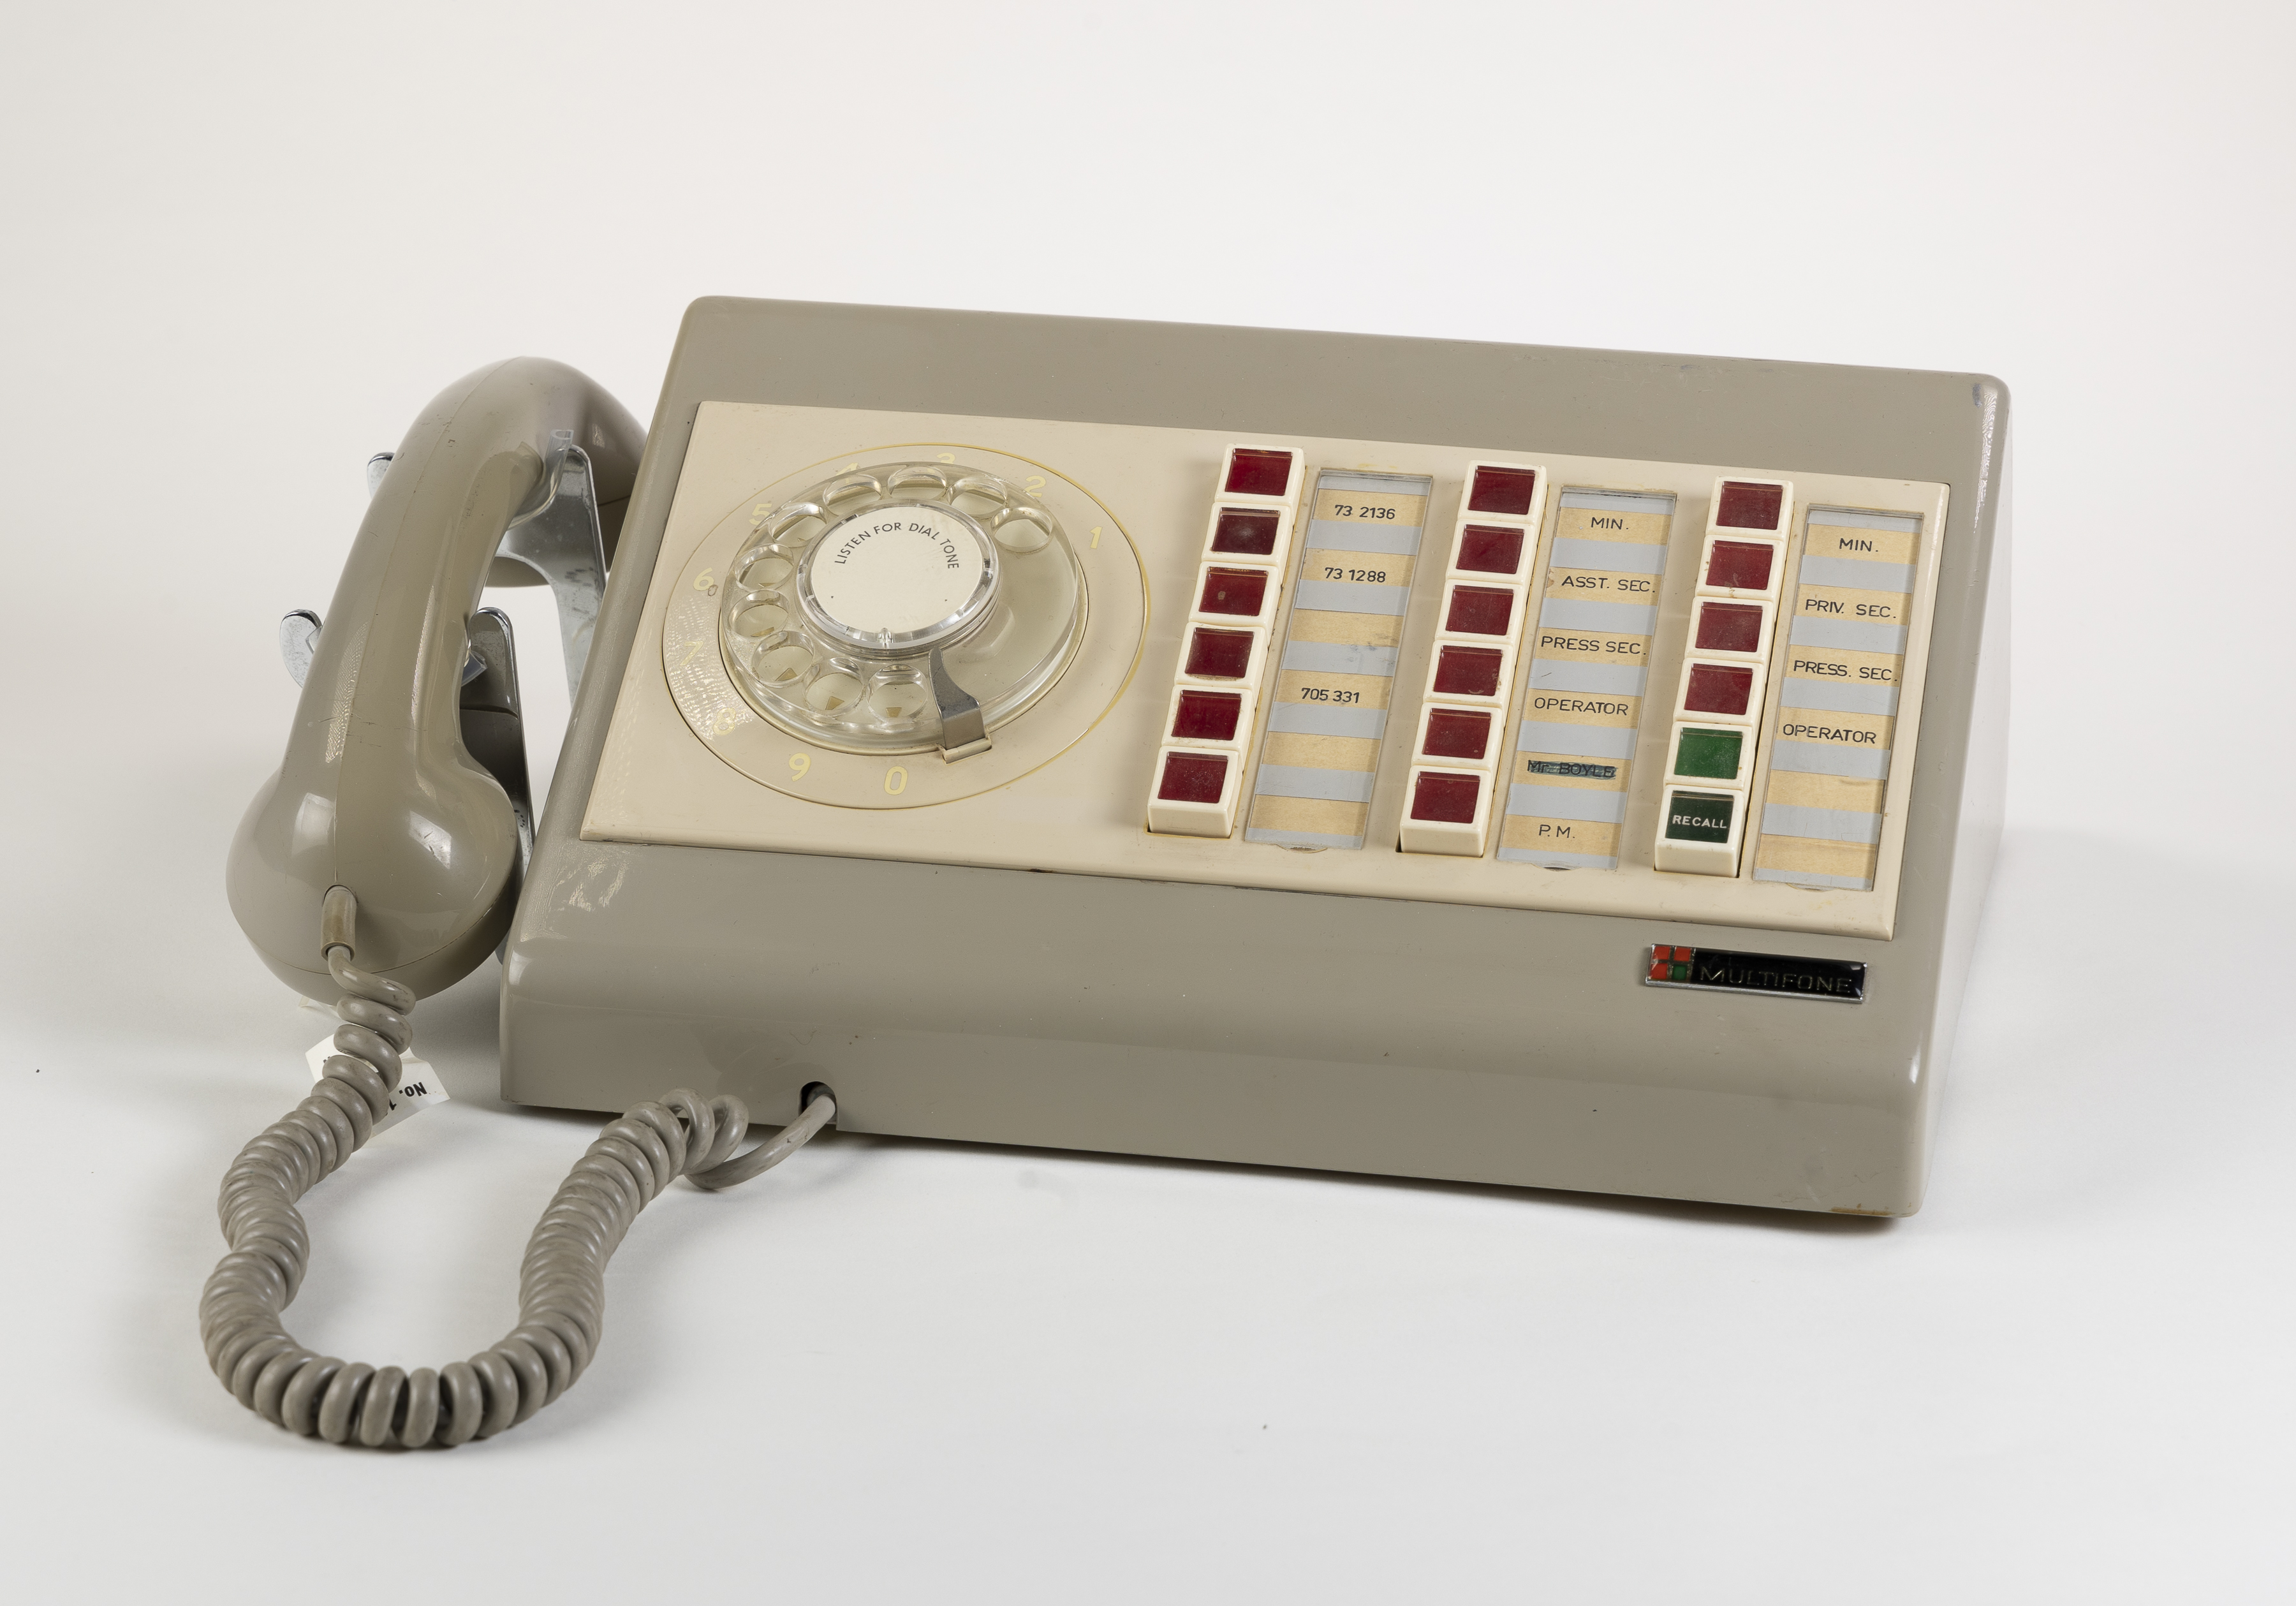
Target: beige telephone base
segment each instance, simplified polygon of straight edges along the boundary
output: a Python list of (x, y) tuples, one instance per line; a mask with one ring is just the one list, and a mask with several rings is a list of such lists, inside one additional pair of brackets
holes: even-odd
[[(1986, 377), (1202, 327), (713, 299), (688, 314), (636, 479), (593, 652), (505, 952), (503, 1090), (521, 1102), (617, 1110), (677, 1082), (789, 1121), (807, 1085), (829, 1085), (841, 1129), (1892, 1215), (1916, 1209), (1962, 985), (1998, 830), (2006, 701), (2006, 392)], [(933, 504), (932, 464), (983, 477), (1027, 522), (901, 578), (948, 592), (853, 599), (854, 574), (767, 540), (792, 497), (874, 471), (873, 507)], [(999, 562), (1011, 599), (1046, 579), (1044, 652), (951, 635), (940, 712), (955, 732), (977, 689), (984, 737), (945, 757), (924, 671), (826, 655), (796, 628), (922, 622)], [(938, 542), (964, 523), (926, 511), (900, 538)], [(1221, 677), (1200, 647), (1244, 652)]]

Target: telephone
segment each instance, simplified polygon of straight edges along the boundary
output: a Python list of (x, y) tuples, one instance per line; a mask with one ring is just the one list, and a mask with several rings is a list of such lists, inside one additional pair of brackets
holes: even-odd
[[(650, 433), (573, 369), (525, 358), (486, 368), (443, 391), (385, 459), (332, 602), (282, 627), (302, 693), (284, 759), (239, 827), (226, 875), (234, 914), (274, 973), (343, 1015), (316, 1092), (242, 1152), (223, 1188), (227, 1254), (201, 1307), (211, 1363), (242, 1402), (297, 1431), (370, 1445), (457, 1444), (521, 1422), (571, 1384), (598, 1345), (605, 1261), (639, 1209), (679, 1175), (714, 1188), (754, 1176), (828, 1123), (847, 1130), (1885, 1215), (1917, 1209), (1957, 1008), (2000, 826), (2006, 710), (2008, 397), (1986, 376), (1300, 332), (709, 299), (687, 312)], [(348, 1365), (299, 1347), (279, 1322), (308, 1254), (295, 1201), (392, 1110), (414, 1005), (500, 953), (504, 1096), (526, 1104), (625, 1110), (573, 1169), (529, 1246), (519, 1327), (491, 1350), (434, 1372)], [(480, 593), (512, 582), (552, 586), (576, 699), (551, 796), (529, 802), (512, 633)], [(753, 1110), (782, 1135), (736, 1159)]]

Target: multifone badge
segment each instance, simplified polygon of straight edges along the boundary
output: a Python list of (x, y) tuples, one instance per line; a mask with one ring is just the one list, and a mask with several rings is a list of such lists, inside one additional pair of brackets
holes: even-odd
[(1675, 946), (1652, 945), (1644, 985), (1863, 1003), (1866, 965), (1858, 962), (1753, 954), (1735, 951)]

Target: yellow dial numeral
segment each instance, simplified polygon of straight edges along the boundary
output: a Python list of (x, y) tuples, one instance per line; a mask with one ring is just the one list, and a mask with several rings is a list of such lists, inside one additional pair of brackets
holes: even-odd
[(884, 791), (889, 795), (898, 796), (905, 791), (908, 779), (908, 773), (905, 767), (895, 765), (888, 770), (884, 782)]
[(801, 751), (791, 754), (788, 762), (792, 781), (801, 780), (809, 773), (811, 759), (809, 755)]

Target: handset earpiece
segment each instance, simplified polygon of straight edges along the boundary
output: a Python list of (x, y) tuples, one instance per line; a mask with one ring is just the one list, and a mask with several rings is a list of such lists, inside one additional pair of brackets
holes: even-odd
[[(363, 909), (362, 966), (426, 996), (456, 981), (501, 942), (512, 914), (521, 859), (520, 823), (508, 793), (464, 743), (462, 685), (472, 649), (470, 622), (501, 550), (540, 573), (560, 595), (572, 677), (587, 646), (589, 619), (579, 607), (585, 558), (572, 519), (576, 496), (618, 513), (634, 482), (644, 433), (623, 407), (577, 370), (545, 359), (512, 358), (450, 385), (423, 410), (392, 457), (365, 517), (316, 641), (282, 766), (253, 799), (234, 839), (226, 874), (233, 912), (266, 965), (305, 996), (325, 996), (331, 980), (313, 962), (312, 938), (329, 888), (352, 888)], [(545, 482), (572, 470), (586, 485)]]

